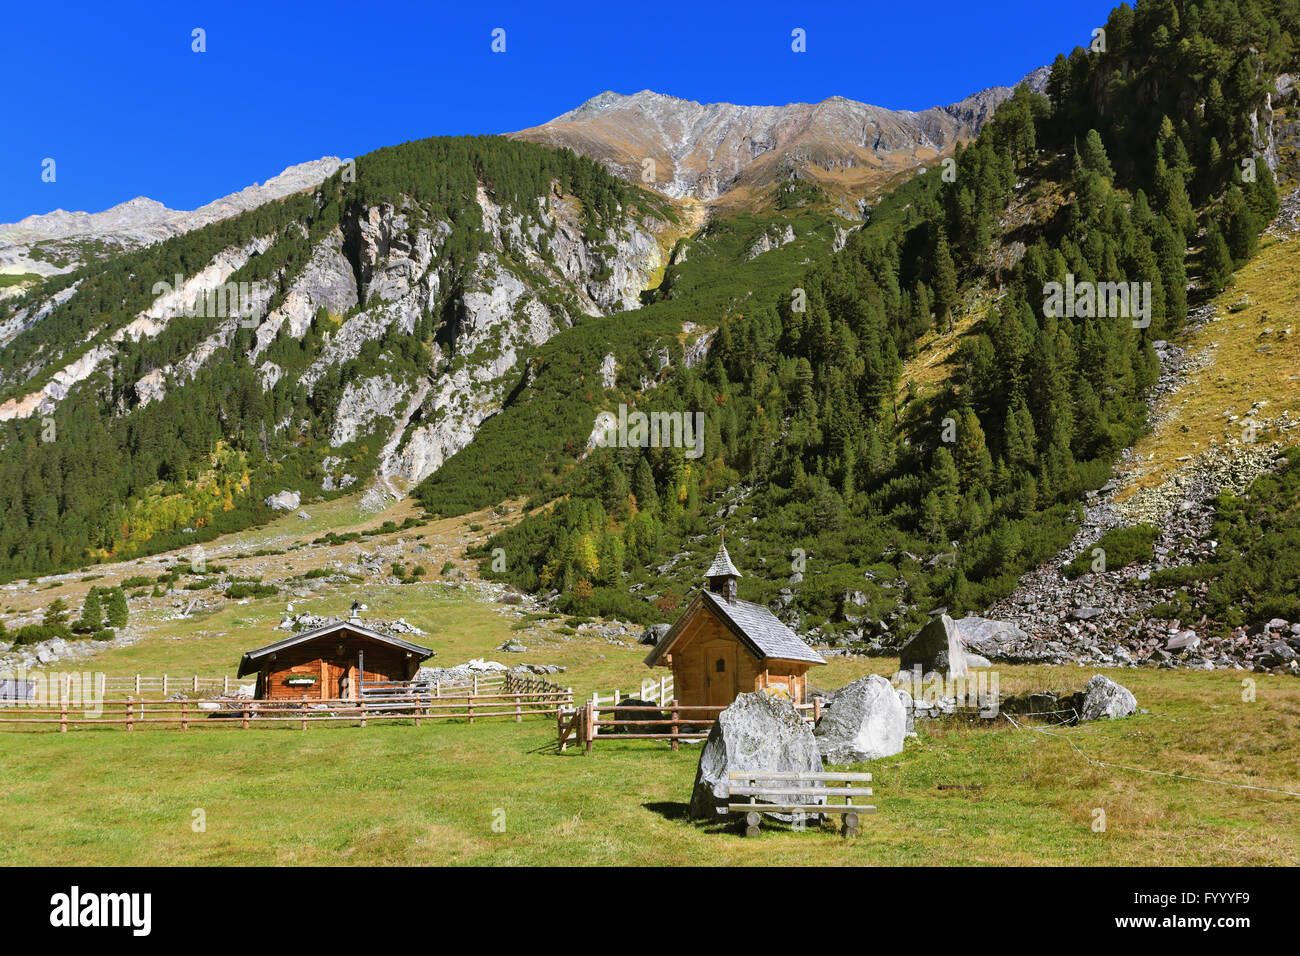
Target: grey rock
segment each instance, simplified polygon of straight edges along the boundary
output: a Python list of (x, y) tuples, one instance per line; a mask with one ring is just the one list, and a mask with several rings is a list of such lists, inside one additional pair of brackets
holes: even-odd
[(905, 715), (905, 733), (908, 735), (915, 735), (914, 722), (914, 713), (915, 707), (913, 699), (910, 693), (906, 690), (899, 688), (896, 691)]
[(640, 638), (639, 643), (646, 645), (656, 645), (670, 629), (671, 625), (664, 623), (659, 623), (651, 626), (645, 629)]
[(1190, 651), (1197, 649), (1200, 645), (1201, 641), (1195, 631), (1189, 630), (1184, 630), (1170, 637), (1166, 644), (1166, 650), (1173, 651), (1185, 650)]
[(1100, 674), (1092, 676), (1085, 688), (1080, 713), (1080, 721), (1097, 720), (1103, 718), (1116, 719), (1132, 715), (1137, 709), (1136, 697), (1128, 689), (1108, 678)]
[(1016, 644), (1028, 639), (1028, 634), (1013, 623), (970, 615), (955, 621), (964, 649), (986, 656), (996, 656), (1004, 645)]
[[(764, 771), (821, 773), (824, 769), (812, 728), (802, 719), (790, 699), (759, 691), (739, 695), (731, 705), (720, 713), (702, 750), (690, 802), (690, 816), (698, 818), (716, 819), (726, 815), (730, 771)], [(789, 802), (816, 804), (821, 798), (811, 796)]]
[(889, 681), (878, 675), (870, 675), (851, 683), (838, 691), (817, 725), (815, 735), (820, 753), (825, 761), (836, 764), (852, 763), (894, 755), (902, 751), (904, 738), (907, 731), (907, 716), (898, 694)]
[(967, 673), (965, 654), (957, 629), (952, 619), (947, 614), (940, 614), (920, 629), (900, 648), (900, 670), (910, 670), (919, 665), (923, 674), (933, 671), (961, 676)]
[(300, 496), (298, 492), (290, 491), (285, 490), (267, 497), (264, 502), (266, 506), (274, 510), (298, 510), (300, 505)]

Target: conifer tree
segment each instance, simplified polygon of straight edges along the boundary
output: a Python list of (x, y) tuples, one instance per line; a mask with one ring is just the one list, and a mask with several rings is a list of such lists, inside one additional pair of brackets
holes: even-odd
[(103, 614), (99, 591), (99, 587), (92, 587), (89, 591), (82, 608), (81, 616), (74, 629), (83, 633), (97, 633), (103, 626)]
[(1080, 158), (1082, 167), (1085, 171), (1097, 173), (1109, 180), (1114, 180), (1114, 172), (1100, 135), (1096, 129), (1090, 129), (1086, 136), (1082, 154)]
[(110, 590), (106, 614), (108, 626), (115, 628), (121, 628), (127, 626), (129, 614), (126, 596), (122, 588), (118, 587)]
[(933, 281), (936, 316), (940, 323), (946, 322), (948, 332), (953, 330), (953, 314), (957, 306), (958, 287), (956, 271), (950, 252), (947, 237), (944, 231), (940, 229), (937, 236), (934, 257), (934, 270)]
[(1230, 281), (1233, 270), (1233, 263), (1231, 255), (1218, 223), (1212, 219), (1207, 227), (1205, 245), (1203, 255), (1203, 270), (1206, 283), (1211, 290), (1217, 292), (1222, 290)]

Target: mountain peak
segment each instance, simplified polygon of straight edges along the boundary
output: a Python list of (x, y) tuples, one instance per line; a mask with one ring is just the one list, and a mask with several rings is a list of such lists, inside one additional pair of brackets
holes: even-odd
[[(645, 170), (653, 170), (652, 186), (669, 197), (716, 200), (733, 191), (752, 199), (762, 199), (774, 184), (797, 174), (822, 185), (846, 214), (857, 215), (858, 203), (900, 174), (951, 152), (957, 144), (974, 138), (997, 105), (1012, 94), (1012, 86), (985, 89), (955, 103), (919, 111), (887, 109), (835, 94), (817, 103), (791, 103), (781, 106), (744, 106), (724, 102), (702, 103), (647, 89), (629, 94), (606, 90), (547, 123), (509, 135), (555, 147), (567, 147), (598, 160), (621, 177), (640, 182)], [(1042, 86), (1041, 69), (1025, 78), (1033, 86)]]
[(138, 196), (97, 213), (57, 209), (48, 213), (29, 216), (15, 223), (0, 225), (0, 263), (8, 269), (18, 268), (41, 274), (70, 270), (81, 263), (74, 250), (66, 250), (67, 266), (55, 269), (45, 258), (28, 256), (33, 244), (75, 238), (106, 240), (125, 248), (147, 245), (238, 214), (266, 203), (318, 185), (342, 166), (339, 157), (327, 156), (316, 160), (290, 166), (260, 185), (256, 183), (190, 211), (174, 210), (148, 196)]

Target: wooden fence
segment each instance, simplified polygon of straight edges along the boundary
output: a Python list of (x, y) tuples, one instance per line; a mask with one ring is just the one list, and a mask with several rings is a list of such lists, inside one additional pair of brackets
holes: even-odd
[(602, 695), (598, 693), (592, 693), (591, 702), (598, 707), (607, 702), (617, 705), (623, 699), (634, 697), (650, 703), (662, 704), (673, 700), (675, 691), (673, 675), (669, 674), (654, 678), (648, 678), (644, 679), (638, 692), (627, 694), (615, 689), (611, 695)]
[(242, 686), (247, 686), (255, 682), (254, 677), (240, 679), (232, 676), (212, 677), (202, 677), (198, 675), (168, 675), (154, 676), (140, 675), (115, 677), (104, 674), (97, 674), (100, 698), (152, 695), (164, 697), (172, 693), (181, 693), (217, 695), (228, 695)]
[(401, 719), (420, 727), (423, 720), (464, 719), (472, 724), (476, 718), (513, 717), (517, 723), (528, 715), (549, 715), (573, 708), (573, 695), (570, 687), (553, 690), (482, 694), (442, 694), (401, 693), (355, 700), (343, 699), (256, 700), (236, 698), (214, 699), (126, 699), (101, 701), (98, 714), (89, 714), (84, 704), (64, 701), (0, 708), (0, 724), (37, 729), (59, 729), (61, 733), (81, 726), (133, 729), (172, 724), (184, 730), (238, 725), (242, 729), (297, 723), (304, 731), (313, 722), (366, 726), (368, 722)]
[[(669, 741), (672, 750), (677, 751), (681, 742), (707, 738), (718, 714), (727, 707), (723, 705), (681, 705), (676, 700), (662, 706), (595, 705), (589, 702), (571, 711), (557, 711), (557, 747), (563, 753), (570, 741), (583, 746), (585, 753), (589, 753), (598, 738), (621, 740), (641, 740), (648, 739)], [(821, 716), (822, 698), (814, 698), (812, 703), (794, 705), (806, 720), (815, 723)], [(601, 712), (612, 712), (612, 717), (603, 717)], [(600, 728), (612, 728), (603, 734)]]

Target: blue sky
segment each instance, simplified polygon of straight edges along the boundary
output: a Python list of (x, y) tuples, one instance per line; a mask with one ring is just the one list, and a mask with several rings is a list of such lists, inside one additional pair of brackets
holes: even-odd
[[(432, 135), (505, 132), (542, 123), (607, 89), (631, 93), (646, 88), (704, 102), (783, 104), (840, 95), (893, 108), (920, 109), (953, 101), (986, 86), (1007, 83), (1088, 39), (1114, 0), (998, 0), (994, 2), (832, 3), (552, 3), (266, 2), (177, 3), (21, 3), (6, 7), (0, 53), (11, 90), (0, 135), (0, 223), (58, 208), (97, 211), (141, 194), (186, 210), (321, 155), (355, 156), (378, 147)], [(791, 30), (806, 30), (807, 53), (791, 52)], [(506, 30), (506, 53), (491, 52), (491, 31)], [(205, 29), (207, 52), (192, 53), (192, 29)], [(56, 161), (56, 182), (41, 182), (42, 161)]]

